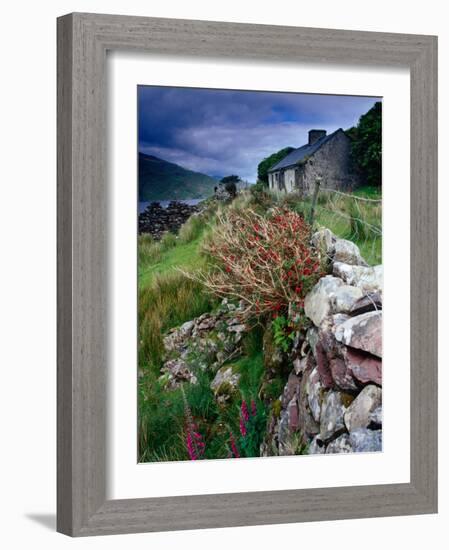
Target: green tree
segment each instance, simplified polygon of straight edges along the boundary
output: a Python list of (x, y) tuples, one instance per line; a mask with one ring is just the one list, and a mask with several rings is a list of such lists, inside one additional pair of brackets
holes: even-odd
[(258, 166), (258, 180), (261, 181), (267, 185), (268, 183), (268, 170), (284, 158), (291, 152), (295, 149), (292, 147), (286, 147), (273, 154), (266, 158), (261, 161)]
[(360, 175), (363, 181), (368, 185), (381, 186), (382, 178), (382, 106), (381, 102), (376, 102), (372, 108), (365, 114), (361, 116), (357, 125), (346, 131), (346, 133), (352, 140), (352, 157), (355, 168)]
[(237, 192), (237, 186), (241, 179), (238, 175), (231, 175), (223, 177), (220, 181), (220, 183), (223, 184), (226, 190), (229, 194), (231, 197), (235, 197)]

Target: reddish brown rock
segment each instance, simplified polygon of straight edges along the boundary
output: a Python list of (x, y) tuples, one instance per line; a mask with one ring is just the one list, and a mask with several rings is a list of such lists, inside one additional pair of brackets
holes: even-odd
[(300, 378), (296, 375), (294, 371), (292, 371), (289, 376), (283, 392), (282, 399), (282, 407), (286, 407), (291, 400), (299, 393), (300, 382)]
[(288, 405), (288, 418), (289, 428), (291, 432), (293, 432), (297, 431), (299, 424), (299, 416), (298, 403), (296, 399), (297, 398), (293, 398)]
[(308, 381), (312, 370), (309, 366), (304, 373), (301, 380), (298, 402), (299, 407), (298, 412), (299, 431), (303, 434), (305, 438), (310, 439), (320, 432), (320, 426), (315, 420), (310, 409), (307, 391), (308, 385)]
[(332, 328), (332, 324), (331, 326), (319, 330), (319, 342), (327, 355), (328, 355), (334, 351), (337, 344)]
[(328, 389), (333, 387), (333, 379), (328, 360), (325, 350), (321, 341), (319, 341), (316, 346), (316, 357), (317, 367), (321, 382), (324, 388)]
[(339, 357), (335, 357), (329, 361), (329, 367), (334, 381), (337, 386), (342, 389), (347, 390), (357, 390), (357, 385), (354, 379), (351, 371), (343, 359)]
[(377, 357), (363, 351), (347, 347), (345, 350), (344, 355), (346, 366), (348, 370), (356, 380), (363, 384), (372, 383), (379, 385), (382, 385), (382, 360)]

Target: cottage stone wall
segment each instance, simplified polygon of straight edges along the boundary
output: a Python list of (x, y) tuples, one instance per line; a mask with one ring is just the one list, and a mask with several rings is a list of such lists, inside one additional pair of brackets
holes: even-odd
[(282, 191), (289, 193), (295, 191), (304, 196), (312, 194), (314, 189), (314, 185), (317, 178), (322, 180), (323, 187), (345, 191), (354, 188), (359, 182), (354, 172), (351, 159), (351, 145), (350, 140), (342, 131), (338, 131), (309, 158), (291, 167), (274, 172), (269, 174), (269, 188), (273, 190)]
[(293, 167), (294, 168), (287, 168), (284, 172), (284, 184), (285, 190), (288, 194), (294, 191), (296, 187), (296, 174), (297, 168)]
[(280, 190), (280, 172), (275, 172), (277, 173), (271, 173), (268, 175), (269, 181), (269, 188), (274, 191), (279, 190)]
[(356, 178), (353, 172), (351, 157), (351, 148), (350, 139), (342, 132), (337, 132), (334, 137), (323, 145), (304, 165), (302, 171), (302, 180), (300, 184), (303, 188), (303, 194), (308, 195), (313, 193), (314, 185), (317, 178), (321, 178), (323, 187), (332, 189), (343, 190), (349, 190), (357, 184)]

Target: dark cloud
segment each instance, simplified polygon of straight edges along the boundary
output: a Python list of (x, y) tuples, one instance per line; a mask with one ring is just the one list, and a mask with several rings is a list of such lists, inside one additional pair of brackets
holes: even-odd
[(213, 175), (235, 173), (250, 181), (255, 181), (258, 163), (265, 157), (286, 146), (298, 147), (307, 141), (307, 133), (310, 128), (319, 127), (331, 132), (340, 127), (349, 128), (357, 122), (361, 114), (365, 113), (379, 98), (264, 92), (253, 92), (163, 87), (140, 86), (138, 90), (139, 118), (139, 149), (190, 169)]

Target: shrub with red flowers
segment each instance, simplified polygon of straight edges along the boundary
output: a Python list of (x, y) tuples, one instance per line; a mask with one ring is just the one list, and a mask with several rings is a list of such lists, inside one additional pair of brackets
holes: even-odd
[(220, 297), (226, 297), (244, 302), (246, 317), (270, 314), (274, 317), (286, 313), (290, 303), (299, 314), (302, 309), (305, 296), (323, 273), (318, 252), (310, 246), (310, 227), (301, 215), (288, 209), (275, 208), (267, 215), (262, 215), (250, 209), (240, 211), (229, 209), (218, 215), (218, 223), (211, 240), (206, 248), (213, 260), (214, 266), (209, 272), (196, 275), (211, 292)]

